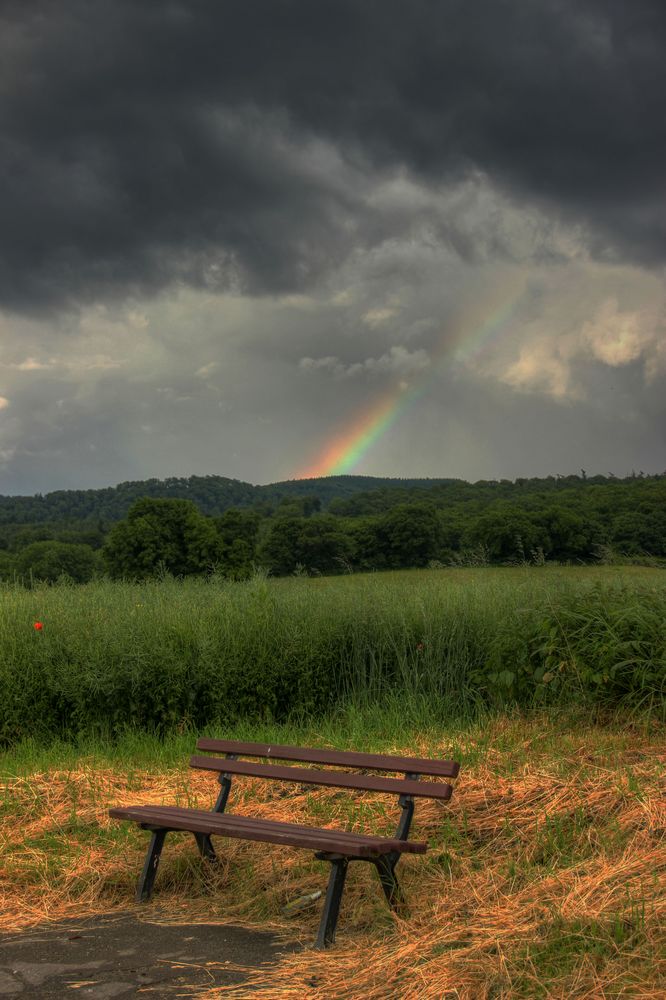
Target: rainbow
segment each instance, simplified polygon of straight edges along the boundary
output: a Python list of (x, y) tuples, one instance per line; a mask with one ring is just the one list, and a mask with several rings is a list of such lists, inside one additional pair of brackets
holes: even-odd
[(425, 389), (421, 387), (411, 388), (402, 383), (378, 400), (356, 417), (351, 426), (336, 434), (325, 446), (318, 460), (294, 478), (301, 479), (314, 478), (322, 476), (348, 474), (372, 446), (377, 441), (392, 427), (409, 404), (424, 393)]
[[(509, 290), (504, 288), (491, 304), (480, 310), (469, 311), (467, 316), (458, 321), (458, 336), (451, 337), (451, 330), (447, 329), (445, 338), (431, 356), (431, 363), (423, 373), (414, 377), (411, 383), (401, 377), (378, 399), (364, 409), (345, 427), (336, 431), (322, 448), (316, 460), (298, 473), (294, 478), (303, 479), (351, 473), (374, 444), (384, 436), (409, 407), (426, 393), (429, 386), (445, 368), (466, 363), (480, 355), (486, 347), (510, 330), (510, 321), (524, 289), (524, 281), (513, 280)], [(452, 350), (451, 344), (452, 338), (456, 342)]]

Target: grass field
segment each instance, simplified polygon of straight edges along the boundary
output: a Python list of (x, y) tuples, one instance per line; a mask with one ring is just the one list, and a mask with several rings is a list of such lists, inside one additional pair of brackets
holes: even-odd
[[(394, 716), (366, 716), (353, 711), (313, 727), (245, 726), (224, 733), (262, 739), (457, 757), (463, 765), (453, 798), (447, 806), (424, 802), (417, 807), (414, 836), (427, 839), (433, 848), (425, 857), (406, 858), (402, 877), (412, 912), (406, 921), (392, 918), (367, 866), (352, 866), (335, 948), (323, 955), (307, 950), (290, 955), (278, 967), (256, 976), (260, 996), (275, 998), (417, 998), (662, 997), (666, 988), (666, 730), (658, 723), (594, 726), (558, 712), (527, 717), (501, 715), (471, 724), (408, 731)], [(130, 906), (148, 836), (129, 824), (110, 823), (106, 809), (115, 803), (152, 802), (211, 805), (216, 786), (213, 776), (188, 772), (186, 763), (194, 738), (186, 734), (163, 741), (137, 734), (111, 746), (43, 748), (30, 742), (3, 757), (0, 814), (0, 919), (3, 929)], [(285, 918), (283, 904), (326, 885), (327, 867), (305, 852), (234, 841), (221, 844), (222, 869), (213, 876), (202, 867), (190, 837), (173, 836), (167, 843), (153, 900), (142, 909), (146, 920), (220, 920), (273, 930), (309, 945), (317, 927), (318, 907)], [(236, 783), (231, 808), (248, 813), (362, 830), (392, 831), (396, 803), (377, 795), (355, 800), (329, 789), (308, 793), (247, 778)], [(244, 989), (219, 995), (248, 996)]]
[[(406, 921), (391, 917), (367, 866), (352, 866), (334, 950), (323, 955), (300, 950), (255, 978), (259, 996), (304, 1000), (412, 998), (662, 998), (666, 993), (666, 730), (664, 719), (666, 574), (639, 568), (519, 569), (428, 571), (323, 579), (254, 580), (241, 585), (198, 581), (3, 590), (0, 596), (0, 688), (4, 750), (0, 758), (0, 928), (15, 929), (62, 917), (127, 909), (142, 862), (147, 836), (132, 825), (109, 822), (108, 807), (135, 802), (211, 805), (216, 787), (213, 776), (188, 771), (187, 760), (199, 731), (247, 739), (457, 758), (463, 767), (450, 805), (418, 804), (414, 836), (430, 841), (430, 853), (401, 863), (411, 912)], [(173, 836), (165, 849), (154, 898), (142, 911), (150, 921), (217, 920), (272, 930), (310, 944), (319, 918), (317, 906), (286, 918), (283, 905), (326, 884), (327, 867), (304, 852), (233, 841), (219, 845), (223, 863), (215, 875), (202, 867), (190, 838)], [(308, 791), (247, 778), (235, 784), (231, 808), (251, 814), (388, 834), (395, 826), (395, 802), (378, 795), (354, 799), (334, 790)], [(216, 994), (244, 998), (247, 987)]]
[(161, 732), (250, 719), (284, 720), (328, 714), (332, 705), (372, 706), (394, 700), (413, 724), (473, 714), (480, 706), (579, 703), (582, 697), (594, 705), (663, 713), (666, 672), (666, 574), (660, 570), (626, 567), (570, 568), (436, 570), (312, 579), (254, 580), (240, 584), (200, 580), (154, 582), (142, 585), (100, 582), (80, 587), (9, 588), (0, 590), (0, 742), (7, 746), (37, 732), (43, 739), (119, 735), (128, 727)]

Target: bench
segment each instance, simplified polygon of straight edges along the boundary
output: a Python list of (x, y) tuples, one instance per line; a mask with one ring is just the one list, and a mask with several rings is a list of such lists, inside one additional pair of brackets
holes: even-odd
[[(333, 943), (348, 864), (352, 861), (364, 861), (375, 865), (388, 905), (395, 911), (404, 910), (404, 898), (394, 871), (403, 853), (424, 854), (428, 844), (408, 840), (414, 809), (414, 800), (418, 796), (447, 802), (453, 790), (449, 783), (420, 780), (422, 776), (453, 779), (458, 775), (459, 764), (451, 760), (423, 759), (365, 753), (202, 738), (196, 743), (196, 749), (206, 754), (191, 757), (190, 766), (217, 773), (221, 788), (212, 811), (156, 805), (117, 807), (109, 810), (111, 818), (135, 821), (152, 834), (136, 894), (137, 903), (150, 898), (165, 838), (168, 832), (183, 831), (193, 834), (202, 858), (212, 864), (217, 860), (211, 837), (220, 836), (312, 849), (317, 859), (329, 862), (332, 866), (315, 947), (324, 949)], [(232, 780), (236, 776), (247, 776), (309, 785), (396, 794), (401, 811), (394, 837), (382, 837), (226, 813)], [(297, 762), (300, 766), (256, 762), (260, 759)], [(401, 773), (401, 778), (365, 773), (369, 771)], [(325, 770), (330, 766), (349, 770)]]

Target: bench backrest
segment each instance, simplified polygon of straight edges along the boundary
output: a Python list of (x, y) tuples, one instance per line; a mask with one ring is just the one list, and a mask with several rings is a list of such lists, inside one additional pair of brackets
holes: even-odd
[(304, 748), (285, 745), (273, 745), (264, 743), (235, 741), (204, 737), (199, 739), (196, 745), (197, 749), (211, 753), (231, 754), (241, 756), (294, 761), (355, 768), (398, 772), (455, 778), (459, 772), (459, 765), (456, 761), (425, 758), (414, 758), (321, 748)]
[[(404, 809), (415, 796), (448, 801), (453, 791), (449, 783), (420, 780), (420, 776), (456, 778), (460, 766), (456, 761), (421, 758), (409, 758), (387, 755), (236, 741), (201, 737), (197, 743), (197, 749), (207, 751), (209, 755), (194, 755), (190, 761), (191, 767), (218, 772), (222, 779), (239, 775), (309, 784), (397, 794)], [(332, 765), (352, 769), (396, 772), (404, 774), (402, 778), (317, 768), (297, 767), (238, 760), (239, 756), (322, 765)], [(224, 757), (209, 756), (212, 753), (224, 754)]]

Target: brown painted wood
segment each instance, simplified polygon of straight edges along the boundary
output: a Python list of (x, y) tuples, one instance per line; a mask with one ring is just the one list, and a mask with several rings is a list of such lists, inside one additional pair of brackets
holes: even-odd
[(369, 835), (332, 828), (322, 828), (237, 814), (217, 814), (202, 810), (180, 807), (148, 805), (116, 808), (116, 814), (138, 813), (168, 820), (179, 817), (188, 821), (192, 818), (203, 818), (206, 823), (215, 827), (224, 826), (227, 820), (234, 826), (260, 827), (264, 829), (278, 832), (286, 830), (290, 832), (316, 835), (325, 834), (341, 841), (366, 844), (389, 845), (393, 848), (412, 849), (416, 845), (419, 849), (426, 846), (416, 842), (403, 841), (394, 837), (384, 837), (377, 835)]
[(349, 788), (364, 791), (372, 791), (437, 799), (446, 801), (450, 798), (452, 791), (451, 785), (407, 779), (399, 779), (373, 775), (369, 775), (258, 763), (195, 755), (190, 759), (190, 766), (195, 768), (233, 774), (332, 787)]
[(425, 843), (366, 836), (345, 831), (304, 827), (299, 825), (228, 814), (215, 814), (203, 810), (185, 809), (161, 806), (131, 806), (111, 808), (108, 813), (114, 818), (130, 820), (144, 825), (184, 831), (226, 836), (238, 839), (272, 843), (352, 856), (373, 857), (395, 851), (403, 853), (425, 853), (428, 847)]
[(323, 748), (303, 748), (285, 745), (235, 741), (203, 737), (196, 742), (197, 749), (210, 753), (232, 753), (240, 756), (263, 757), (270, 759), (296, 761), (306, 763), (420, 774), (454, 778), (459, 774), (459, 765), (456, 761), (421, 758), (414, 758), (349, 751), (342, 751)]

